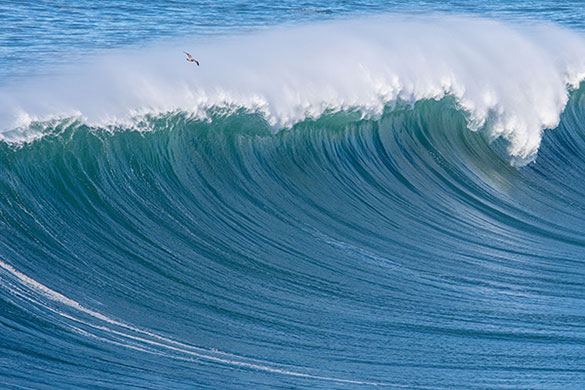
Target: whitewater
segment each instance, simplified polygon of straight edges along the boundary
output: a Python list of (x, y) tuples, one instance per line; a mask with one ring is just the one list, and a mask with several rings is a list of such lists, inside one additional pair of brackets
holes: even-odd
[[(470, 2), (281, 2), (131, 2), (112, 0), (97, 5), (90, 1), (31, 4), (11, 0), (0, 8), (0, 40), (0, 389), (411, 389), (415, 390), (578, 389), (585, 387), (585, 70), (585, 12), (573, 2), (528, 2), (477, 4)], [(191, 52), (201, 65), (186, 62), (183, 51)]]
[[(509, 153), (520, 162), (529, 162), (536, 156), (543, 130), (555, 128), (568, 99), (569, 90), (576, 89), (585, 76), (584, 40), (579, 34), (551, 25), (518, 25), (476, 18), (439, 15), (423, 17), (400, 15), (331, 22), (299, 27), (284, 27), (260, 33), (211, 39), (207, 42), (186, 39), (166, 46), (140, 50), (131, 50), (83, 61), (66, 72), (67, 76), (38, 80), (8, 89), (1, 96), (4, 140), (21, 141), (39, 134), (29, 130), (32, 122), (47, 121), (55, 118), (80, 117), (92, 126), (130, 125), (146, 115), (157, 115), (179, 110), (204, 118), (211, 107), (233, 111), (242, 108), (261, 113), (276, 131), (290, 127), (307, 118), (317, 118), (327, 112), (356, 111), (366, 118), (379, 118), (386, 106), (452, 96), (467, 114), (470, 130), (483, 130), (493, 139), (502, 137), (509, 142)], [(196, 69), (181, 60), (182, 48), (192, 48), (206, 65)]]

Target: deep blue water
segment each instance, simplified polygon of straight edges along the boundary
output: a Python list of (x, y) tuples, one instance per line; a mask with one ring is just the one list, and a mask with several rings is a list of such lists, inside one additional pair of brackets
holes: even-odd
[[(467, 389), (584, 389), (585, 385), (585, 89), (585, 8), (578, 1), (416, 2), (214, 2), (110, 1), (0, 2), (0, 388), (13, 389)], [(184, 61), (182, 51), (189, 49), (201, 62), (200, 68)]]

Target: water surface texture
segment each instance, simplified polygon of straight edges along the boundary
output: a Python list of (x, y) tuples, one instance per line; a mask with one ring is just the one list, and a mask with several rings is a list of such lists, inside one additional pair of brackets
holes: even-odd
[[(0, 388), (13, 389), (410, 389), (418, 390), (585, 389), (585, 85), (585, 8), (578, 1), (412, 2), (246, 2), (110, 1), (1, 2), (0, 7)], [(190, 51), (202, 66), (185, 61), (183, 51)]]

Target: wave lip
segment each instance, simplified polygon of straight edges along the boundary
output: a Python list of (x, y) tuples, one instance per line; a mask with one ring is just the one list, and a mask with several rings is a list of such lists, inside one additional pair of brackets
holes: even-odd
[[(568, 99), (568, 91), (578, 86), (585, 76), (585, 40), (577, 33), (552, 25), (515, 25), (478, 18), (445, 16), (408, 17), (396, 15), (331, 22), (284, 28), (205, 43), (188, 40), (131, 53), (111, 53), (85, 69), (59, 78), (38, 80), (25, 87), (1, 92), (3, 139), (18, 139), (17, 134), (26, 135), (31, 121), (64, 116), (81, 116), (90, 124), (102, 125), (129, 121), (147, 113), (153, 114), (181, 110), (204, 118), (209, 108), (246, 109), (262, 113), (275, 129), (286, 128), (307, 118), (314, 118), (331, 111), (359, 110), (365, 118), (380, 116), (386, 106), (401, 101), (411, 102), (452, 96), (467, 113), (469, 126), (473, 130), (484, 129), (493, 139), (501, 137), (509, 142), (509, 153), (518, 161), (530, 161), (536, 156), (543, 130), (556, 127)], [(203, 65), (196, 70), (183, 60), (177, 47), (193, 47)]]

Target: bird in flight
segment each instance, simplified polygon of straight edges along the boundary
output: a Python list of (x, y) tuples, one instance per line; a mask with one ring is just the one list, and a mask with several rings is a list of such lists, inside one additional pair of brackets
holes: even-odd
[(194, 59), (190, 53), (186, 52), (183, 53), (185, 53), (187, 57), (186, 60), (190, 62), (195, 62), (199, 67), (199, 62), (195, 59)]

